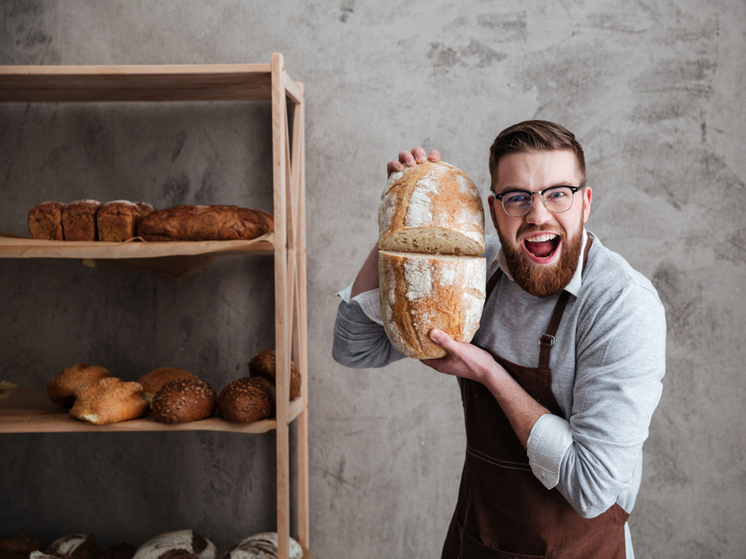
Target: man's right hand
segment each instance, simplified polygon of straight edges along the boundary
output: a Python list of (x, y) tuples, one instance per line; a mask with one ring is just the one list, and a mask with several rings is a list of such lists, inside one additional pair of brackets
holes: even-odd
[(427, 155), (425, 154), (425, 150), (419, 146), (409, 151), (400, 151), (398, 161), (389, 161), (387, 164), (387, 176), (389, 176), (395, 172), (401, 172), (407, 167), (413, 167), (420, 163), (424, 163), (428, 160), (435, 162), (440, 160), (440, 153), (434, 149)]

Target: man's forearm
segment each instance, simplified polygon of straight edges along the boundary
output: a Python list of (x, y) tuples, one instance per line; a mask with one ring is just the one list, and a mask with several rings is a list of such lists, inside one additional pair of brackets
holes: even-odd
[(353, 283), (350, 296), (355, 297), (361, 293), (379, 288), (378, 259), (378, 246), (376, 245), (370, 252)]

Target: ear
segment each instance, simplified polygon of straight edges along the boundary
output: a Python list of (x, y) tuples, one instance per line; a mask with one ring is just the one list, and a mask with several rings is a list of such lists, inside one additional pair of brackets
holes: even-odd
[(497, 200), (491, 193), (488, 197), (488, 204), (493, 225), (497, 231), (498, 226), (496, 215), (494, 207)]
[(590, 216), (591, 205), (592, 199), (592, 190), (588, 185), (584, 189), (582, 197), (583, 203), (583, 223), (586, 224)]

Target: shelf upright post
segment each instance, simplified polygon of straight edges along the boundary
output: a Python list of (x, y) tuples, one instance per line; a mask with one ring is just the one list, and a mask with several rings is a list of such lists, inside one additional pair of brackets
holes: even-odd
[(273, 53), (271, 64), (273, 163), (273, 187), (275, 234), (275, 256), (274, 260), (275, 280), (275, 331), (276, 371), (276, 395), (277, 513), (278, 559), (289, 559), (290, 492), (289, 459), (289, 433), (288, 414), (290, 357), (291, 347), (288, 329), (292, 323), (288, 316), (289, 303), (288, 298), (287, 225), (287, 197), (286, 148), (288, 140), (287, 133), (287, 110), (285, 90), (283, 83), (284, 61), (281, 53)]

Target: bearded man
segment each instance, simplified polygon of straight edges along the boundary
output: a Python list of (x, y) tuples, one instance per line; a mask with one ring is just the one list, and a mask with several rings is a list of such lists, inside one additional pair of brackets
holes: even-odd
[[(585, 228), (591, 210), (592, 190), (587, 184), (584, 151), (572, 133), (556, 123), (533, 120), (513, 125), (499, 134), (490, 149), (491, 192), (487, 202), (498, 236), (488, 237), (484, 254), (488, 263), (487, 294), (479, 329), (470, 344), (457, 342), (441, 331), (433, 330), (430, 338), (448, 352), (445, 358), (422, 362), (437, 371), (458, 377), (464, 406), (467, 447), (457, 504), (443, 547), (442, 558), (549, 557), (559, 559), (628, 559), (634, 557), (627, 521), (639, 491), (642, 469), (642, 449), (653, 413), (660, 399), (665, 368), (665, 313), (654, 286)], [(382, 326), (378, 291), (377, 252), (374, 248), (352, 284), (341, 295), (335, 329), (333, 357), (349, 367), (382, 367), (402, 357), (388, 342)], [(388, 174), (441, 156), (416, 147), (388, 164)]]

